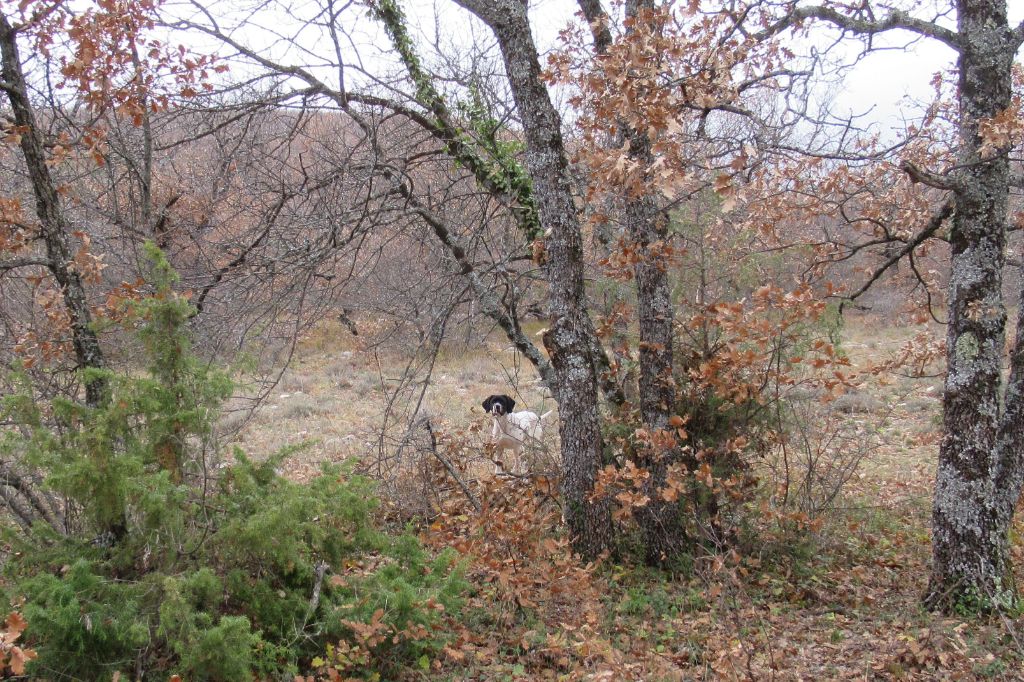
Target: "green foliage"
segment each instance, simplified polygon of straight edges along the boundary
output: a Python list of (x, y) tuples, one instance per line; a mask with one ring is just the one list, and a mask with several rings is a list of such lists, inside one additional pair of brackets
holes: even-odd
[(501, 134), (506, 130), (504, 124), (493, 115), (486, 105), (478, 87), (470, 87), (468, 101), (458, 102), (458, 108), (467, 123), (471, 137), (484, 151), (491, 162), (488, 176), (491, 183), (503, 192), (518, 198), (523, 206), (518, 208), (520, 222), (529, 226), (526, 237), (537, 238), (541, 236), (537, 208), (532, 189), (532, 181), (527, 170), (519, 160), (526, 147), (519, 139), (509, 138), (503, 139)]
[(167, 642), (180, 661), (179, 671), (189, 679), (242, 680), (249, 679), (253, 665), (253, 653), (262, 642), (262, 637), (252, 632), (249, 619), (243, 616), (218, 615), (218, 603), (223, 592), (221, 581), (209, 568), (204, 567), (184, 578), (168, 577), (163, 582), (163, 599), (159, 606), (157, 636)]
[[(146, 679), (164, 679), (173, 672), (191, 680), (247, 680), (296, 674), (330, 642), (362, 642), (362, 622), (397, 634), (365, 650), (361, 671), (396, 670), (443, 646), (439, 623), (457, 610), (464, 583), (450, 556), (430, 558), (411, 535), (389, 536), (377, 527), (374, 483), (345, 469), (329, 468), (307, 485), (290, 482), (276, 473), (285, 452), (257, 464), (236, 450), (233, 465), (219, 469), (210, 466), (218, 454), (212, 434), (218, 410), (232, 389), (227, 376), (191, 355), (185, 325), (193, 310), (172, 288), (176, 276), (156, 249), (152, 249), (154, 295), (127, 305), (127, 317), (146, 349), (146, 371), (140, 375), (108, 372), (109, 397), (94, 409), (69, 400), (37, 401), (23, 378), (21, 392), (4, 400), (3, 416), (25, 428), (6, 433), (0, 447), (5, 455), (22, 457), (39, 467), (47, 487), (65, 499), (70, 528), (65, 536), (44, 525), (25, 535), (8, 530), (6, 540), (19, 556), (5, 565), (4, 597), (25, 599), (24, 613), (33, 620), (31, 639), (39, 654), (34, 670), (50, 679), (100, 679), (141, 670)], [(397, 636), (415, 627), (414, 637)]]
[(21, 570), (35, 574), (19, 583), (13, 593), (28, 597), (23, 611), (33, 622), (32, 640), (39, 642), (39, 657), (30, 670), (44, 670), (58, 678), (70, 673), (81, 679), (99, 679), (110, 676), (125, 661), (129, 661), (150, 642), (148, 622), (142, 612), (142, 602), (146, 596), (146, 591), (141, 584), (134, 582), (118, 582), (94, 571), (95, 561), (88, 558), (79, 558), (70, 565), (58, 568), (59, 576), (42, 571), (45, 566), (31, 566), (19, 561)]
[[(1002, 588), (1003, 581), (996, 580), (997, 589), (993, 595), (981, 593), (975, 586), (971, 585), (965, 589), (951, 590), (950, 604), (949, 611), (962, 618), (969, 618), (996, 613), (1004, 613), (1011, 617), (1019, 617), (1021, 610), (1021, 603), (1016, 597), (1015, 591), (1010, 587)], [(1012, 581), (1007, 581), (1007, 585), (1012, 585)]]

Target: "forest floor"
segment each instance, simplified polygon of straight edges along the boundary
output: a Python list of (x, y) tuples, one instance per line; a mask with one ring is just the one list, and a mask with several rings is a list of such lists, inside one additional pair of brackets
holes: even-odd
[[(246, 450), (258, 454), (305, 443), (282, 464), (287, 475), (300, 480), (315, 476), (322, 463), (358, 459), (363, 469), (381, 477), (385, 509), (397, 519), (428, 518), (421, 535), (432, 546), (454, 545), (474, 554), (466, 570), (473, 587), (444, 655), (411, 679), (533, 680), (537, 679), (664, 680), (735, 679), (777, 680), (904, 679), (925, 680), (1024, 679), (1024, 618), (947, 618), (925, 612), (919, 604), (928, 579), (930, 497), (940, 430), (941, 381), (934, 366), (919, 377), (887, 375), (839, 398), (829, 412), (844, 427), (862, 435), (857, 468), (827, 512), (803, 532), (767, 534), (762, 546), (715, 558), (705, 557), (672, 571), (652, 571), (631, 560), (581, 567), (566, 554), (564, 534), (549, 506), (522, 502), (544, 498), (519, 480), (503, 492), (483, 454), (491, 426), (479, 403), (490, 393), (512, 393), (519, 408), (543, 412), (556, 406), (544, 396), (530, 369), (496, 339), (480, 346), (445, 349), (433, 365), (427, 385), (400, 381), (409, 359), (368, 347), (339, 327), (327, 326), (306, 337), (271, 398), (247, 421), (229, 414), (224, 426), (240, 430), (234, 438)], [(919, 329), (860, 319), (845, 323), (842, 346), (855, 366), (894, 355)], [(433, 453), (439, 451), (483, 500), (488, 522), (472, 521), (472, 511)], [(442, 448), (422, 447), (424, 435), (406, 429), (406, 418), (417, 404)], [(544, 486), (554, 456), (530, 469)], [(554, 449), (557, 435), (553, 420), (544, 440)], [(1017, 543), (1014, 564), (1024, 566), (1024, 552)], [(394, 454), (402, 442), (405, 454), (398, 463)]]

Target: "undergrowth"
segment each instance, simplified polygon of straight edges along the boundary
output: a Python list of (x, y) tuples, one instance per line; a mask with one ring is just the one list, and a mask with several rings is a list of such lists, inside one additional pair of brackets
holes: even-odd
[(429, 555), (412, 534), (388, 535), (378, 526), (374, 483), (346, 468), (328, 467), (308, 485), (290, 482), (276, 472), (286, 452), (255, 462), (236, 449), (229, 465), (215, 442), (213, 426), (232, 386), (226, 374), (191, 355), (186, 326), (192, 310), (185, 298), (174, 293), (175, 275), (156, 248), (151, 248), (153, 295), (123, 302), (123, 324), (135, 330), (147, 354), (145, 373), (104, 371), (110, 391), (102, 405), (90, 408), (68, 399), (41, 400), (22, 379), (21, 390), (3, 401), (3, 418), (21, 428), (5, 432), (0, 443), (4, 457), (39, 471), (44, 494), (59, 502), (50, 521), (4, 531), (3, 597), (20, 602), (29, 627), (26, 637), (39, 656), (27, 666), (30, 676), (54, 680), (151, 679), (225, 680), (280, 679), (309, 669), (328, 648), (360, 652), (345, 660), (344, 673), (357, 678), (387, 679), (445, 646), (444, 622), (458, 611), (465, 583), (452, 551)]

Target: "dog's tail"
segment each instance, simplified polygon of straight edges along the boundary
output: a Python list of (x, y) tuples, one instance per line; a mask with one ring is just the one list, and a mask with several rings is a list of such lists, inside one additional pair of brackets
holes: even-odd
[(539, 417), (539, 420), (542, 421), (551, 414), (552, 414), (554, 410), (548, 410), (550, 411), (546, 412)]

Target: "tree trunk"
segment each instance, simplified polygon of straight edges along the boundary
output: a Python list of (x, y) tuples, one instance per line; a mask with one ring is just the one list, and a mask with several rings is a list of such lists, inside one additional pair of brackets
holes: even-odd
[[(949, 286), (948, 365), (944, 398), (944, 433), (940, 448), (933, 509), (933, 566), (926, 602), (930, 607), (948, 610), (957, 604), (985, 610), (1007, 604), (1013, 593), (1010, 580), (1008, 535), (1013, 505), (1001, 504), (996, 484), (1000, 468), (999, 444), (1017, 449), (999, 436), (1009, 430), (1000, 411), (1001, 366), (1004, 350), (1006, 313), (1001, 290), (1005, 252), (1009, 171), (1006, 153), (983, 153), (978, 121), (992, 117), (1009, 107), (1011, 94), (1011, 68), (1016, 48), (1014, 32), (1008, 26), (1005, 0), (958, 0), (960, 118), (959, 123), (961, 149), (950, 244), (952, 256)], [(1021, 357), (1018, 350), (1009, 389), (1006, 415), (1019, 422)]]
[(1024, 313), (1018, 313), (1016, 342), (1011, 355), (1011, 372), (1004, 394), (1000, 396), (1006, 320), (1002, 288), (1010, 178), (1008, 149), (985, 149), (980, 123), (1006, 111), (1011, 102), (1013, 60), (1024, 39), (1024, 25), (1010, 29), (1005, 0), (957, 0), (957, 31), (893, 10), (884, 18), (869, 21), (823, 6), (806, 6), (795, 9), (764, 33), (769, 36), (812, 16), (864, 36), (901, 28), (943, 42), (957, 52), (959, 77), (959, 154), (948, 188), (945, 182), (933, 186), (952, 189), (954, 213), (950, 237), (951, 263), (948, 288), (947, 371), (943, 401), (944, 419), (933, 505), (933, 562), (925, 604), (948, 613), (958, 606), (980, 611), (1004, 607), (1017, 599), (1010, 569), (1009, 530), (1024, 478)]
[[(0, 56), (2, 60), (3, 88), (7, 93), (21, 137), (20, 143), (35, 196), (37, 213), (49, 263), (47, 267), (60, 287), (71, 324), (72, 341), (79, 368), (103, 368), (105, 362), (92, 322), (83, 282), (72, 261), (71, 229), (61, 207), (58, 191), (47, 166), (43, 143), (28, 94), (16, 40), (17, 32), (4, 14), (0, 13)], [(106, 383), (103, 378), (94, 376), (85, 378), (86, 403), (95, 407), (103, 401)]]
[[(673, 331), (674, 315), (666, 260), (662, 250), (650, 247), (663, 245), (668, 236), (668, 216), (658, 207), (653, 186), (646, 193), (636, 198), (627, 198), (625, 209), (626, 228), (633, 246), (640, 256), (634, 267), (639, 327), (640, 407), (643, 423), (650, 433), (670, 430), (669, 421), (675, 410), (676, 394), (673, 373)], [(683, 543), (683, 532), (678, 503), (665, 501), (660, 495), (666, 484), (668, 467), (678, 453), (678, 447), (662, 452), (651, 446), (643, 453), (640, 464), (650, 473), (643, 489), (650, 501), (635, 515), (644, 535), (646, 561), (657, 565), (679, 552)], [(621, 123), (630, 159), (650, 168), (654, 161), (649, 135)], [(654, 0), (628, 0), (625, 8), (627, 17), (638, 23), (644, 20), (643, 13), (654, 11)]]
[[(641, 256), (634, 267), (639, 324), (640, 410), (644, 425), (650, 433), (670, 430), (669, 420), (675, 411), (676, 394), (673, 373), (673, 311), (666, 263), (659, 253), (649, 251), (651, 245), (666, 239), (668, 220), (651, 196), (629, 201), (626, 208), (626, 223), (632, 243)], [(644, 451), (639, 464), (650, 473), (643, 491), (650, 499), (647, 505), (637, 511), (636, 517), (644, 535), (647, 562), (654, 564), (661, 563), (681, 550), (683, 542), (682, 526), (678, 504), (661, 499), (660, 492), (665, 488), (668, 467), (676, 458), (678, 447), (661, 452), (653, 445)], [(630, 156), (642, 154), (645, 147), (649, 156), (649, 142), (644, 135), (634, 135)]]
[(558, 117), (542, 79), (538, 55), (528, 23), (526, 4), (518, 0), (455, 0), (493, 29), (502, 53), (516, 106), (522, 119), (527, 150), (526, 160), (543, 226), (550, 232), (547, 240), (550, 326), (544, 338), (559, 385), (560, 438), (563, 464), (562, 487), (566, 520), (575, 549), (587, 558), (593, 558), (610, 546), (612, 526), (609, 507), (606, 502), (590, 500), (603, 452), (598, 410), (598, 378), (592, 353), (593, 327), (585, 306), (582, 236), (571, 189), (572, 185)]

